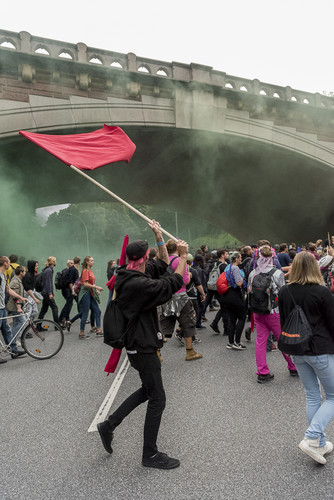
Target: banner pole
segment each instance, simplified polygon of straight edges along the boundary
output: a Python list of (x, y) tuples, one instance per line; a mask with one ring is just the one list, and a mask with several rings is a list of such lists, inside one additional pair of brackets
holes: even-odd
[[(72, 169), (84, 177), (104, 191), (111, 196), (135, 213), (146, 221), (152, 224), (152, 220), (147, 217), (134, 207), (121, 198), (111, 191), (94, 179), (89, 176), (84, 172), (73, 165), (69, 165)], [(175, 241), (178, 241), (177, 238), (162, 228), (160, 228), (161, 232), (163, 233)]]

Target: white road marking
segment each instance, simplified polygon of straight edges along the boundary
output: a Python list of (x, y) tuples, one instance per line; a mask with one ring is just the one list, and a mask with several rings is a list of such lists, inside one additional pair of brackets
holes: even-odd
[(126, 356), (105, 398), (87, 432), (92, 432), (97, 431), (97, 424), (105, 420), (112, 404), (130, 365), (127, 356)]

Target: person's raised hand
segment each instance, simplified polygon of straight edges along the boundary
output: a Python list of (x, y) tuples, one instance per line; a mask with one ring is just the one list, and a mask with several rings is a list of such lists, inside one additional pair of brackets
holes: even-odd
[(161, 234), (161, 227), (160, 223), (152, 219), (152, 221), (147, 223), (150, 228), (154, 233), (155, 234)]
[(177, 245), (177, 252), (179, 253), (180, 257), (187, 257), (188, 255), (188, 245), (185, 241), (181, 240), (178, 240)]

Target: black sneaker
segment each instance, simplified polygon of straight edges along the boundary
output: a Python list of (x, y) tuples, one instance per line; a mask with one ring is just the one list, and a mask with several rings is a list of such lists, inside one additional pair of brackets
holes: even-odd
[(220, 331), (217, 325), (213, 323), (211, 323), (210, 326), (217, 334), (220, 334)]
[(192, 341), (193, 344), (197, 343), (201, 343), (201, 339), (200, 339), (195, 336), (193, 336)]
[(167, 454), (159, 452), (154, 456), (149, 458), (143, 458), (142, 461), (142, 465), (146, 467), (152, 467), (162, 469), (172, 469), (177, 467), (180, 465), (180, 461), (178, 459), (170, 458)]
[(290, 376), (297, 377), (299, 376), (298, 371), (296, 370), (291, 369), (289, 370), (290, 372)]
[(251, 335), (251, 328), (249, 327), (247, 328), (246, 328), (245, 332), (245, 336), (246, 340), (250, 341)]
[(11, 355), (12, 359), (17, 359), (17, 358), (26, 354), (26, 351), (22, 350), (16, 350), (18, 351), (11, 352)]
[(112, 454), (113, 451), (111, 445), (113, 438), (114, 435), (110, 428), (108, 421), (104, 421), (104, 422), (97, 424), (97, 429), (100, 435), (102, 442), (103, 445), (105, 449), (108, 453)]
[(233, 349), (240, 350), (245, 350), (246, 348), (246, 346), (241, 343), (238, 343), (234, 342), (232, 346)]
[(258, 383), (262, 384), (270, 381), (273, 380), (274, 376), (274, 374), (269, 374), (271, 373), (264, 375), (258, 375)]
[(184, 344), (184, 339), (182, 335), (178, 333), (177, 334), (176, 332), (175, 337), (178, 341), (181, 346), (184, 346), (185, 342)]

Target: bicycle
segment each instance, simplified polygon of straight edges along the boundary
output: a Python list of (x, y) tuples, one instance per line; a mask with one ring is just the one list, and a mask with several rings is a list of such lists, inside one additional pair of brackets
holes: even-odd
[[(4, 344), (0, 338), (0, 356), (6, 356), (7, 354), (11, 354), (11, 343), (21, 335), (21, 345), (27, 354), (33, 358), (39, 360), (51, 358), (59, 352), (63, 345), (64, 339), (64, 334), (62, 328), (58, 324), (51, 320), (37, 319), (32, 320), (25, 312), (15, 315), (15, 317), (21, 316), (25, 316), (26, 320), (21, 326), (15, 335), (8, 344)], [(14, 315), (10, 316), (7, 316), (0, 319), (6, 319), (13, 318)]]

